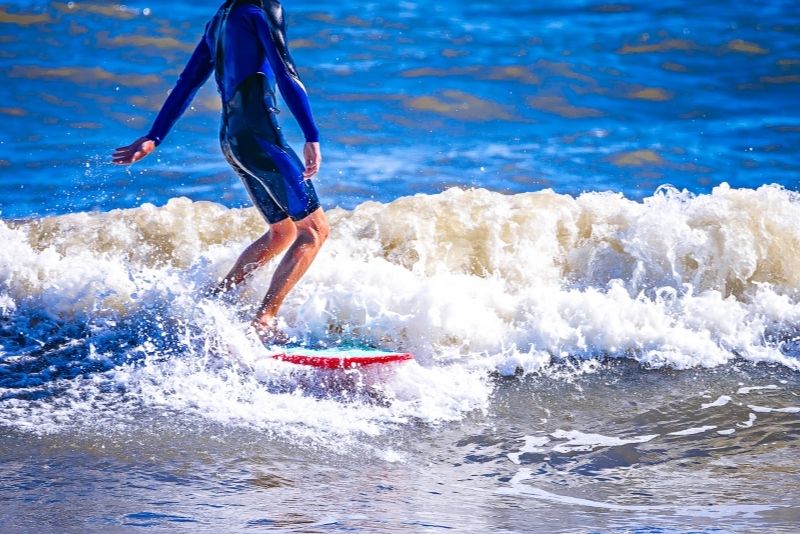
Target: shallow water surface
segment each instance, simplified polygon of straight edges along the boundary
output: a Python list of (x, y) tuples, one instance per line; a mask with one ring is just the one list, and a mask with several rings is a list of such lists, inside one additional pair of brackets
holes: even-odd
[(384, 424), (379, 434), (340, 445), (333, 439), (320, 442), (290, 439), (223, 426), (175, 412), (145, 409), (135, 419), (119, 420), (98, 413), (95, 421), (74, 421), (59, 433), (38, 436), (16, 431), (2, 434), (3, 528), (95, 529), (117, 527), (181, 528), (197, 532), (220, 528), (315, 532), (352, 530), (425, 532), (449, 529), (465, 532), (571, 531), (649, 529), (653, 531), (791, 531), (800, 519), (796, 462), (800, 384), (795, 373), (777, 372), (773, 367), (737, 364), (715, 371), (655, 371), (645, 374), (634, 364), (612, 364), (581, 375), (564, 366), (561, 376), (493, 379), (493, 397), (484, 413), (474, 413), (459, 422), (430, 425), (418, 423)]

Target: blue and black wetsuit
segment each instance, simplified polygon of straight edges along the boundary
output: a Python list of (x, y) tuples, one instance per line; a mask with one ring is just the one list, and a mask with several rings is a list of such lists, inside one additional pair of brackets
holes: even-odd
[(314, 121), (307, 95), (288, 50), (282, 6), (278, 0), (227, 0), (207, 25), (206, 30), (173, 90), (166, 100), (147, 137), (159, 144), (188, 106), (197, 91), (214, 71), (222, 103), (221, 147), (227, 160), (242, 179), (253, 202), (270, 224), (289, 218), (300, 221), (320, 207), (319, 201), (311, 181), (303, 178), (304, 165), (286, 141), (278, 124), (274, 86), (278, 86), (287, 105), (299, 123), (307, 142), (319, 141), (319, 133)]

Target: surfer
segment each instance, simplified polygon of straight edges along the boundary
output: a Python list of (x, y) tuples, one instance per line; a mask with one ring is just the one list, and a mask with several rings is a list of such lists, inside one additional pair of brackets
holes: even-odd
[[(281, 253), (287, 251), (273, 275), (268, 291), (252, 323), (263, 342), (281, 341), (285, 337), (276, 326), (277, 313), (284, 299), (308, 269), (327, 237), (330, 228), (310, 179), (319, 172), (322, 159), (318, 133), (305, 88), (301, 82), (287, 46), (283, 8), (278, 0), (227, 0), (208, 23), (204, 34), (172, 91), (167, 98), (148, 134), (113, 152), (113, 163), (131, 164), (147, 156), (162, 142), (173, 125), (183, 113), (198, 90), (213, 72), (222, 101), (221, 147), (226, 160), (240, 177), (252, 201), (269, 225), (269, 230), (244, 250), (228, 274), (211, 290), (215, 294), (222, 294), (242, 283), (249, 275)], [(276, 85), (304, 134), (304, 164), (285, 140), (277, 120), (277, 109), (274, 89)]]

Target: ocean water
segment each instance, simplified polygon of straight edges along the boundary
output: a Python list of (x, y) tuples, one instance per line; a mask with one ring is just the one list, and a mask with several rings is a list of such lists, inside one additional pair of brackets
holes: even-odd
[[(800, 521), (798, 442), (800, 435), (800, 125), (800, 11), (794, 2), (430, 2), (367, 3), (287, 0), (291, 45), (323, 132), (324, 168), (316, 182), (333, 230), (317, 261), (285, 303), (281, 319), (287, 333), (312, 345), (364, 343), (415, 353), (417, 361), (356, 372), (316, 372), (275, 361), (246, 329), (275, 265), (264, 268), (230, 300), (204, 299), (202, 291), (225, 273), (244, 246), (267, 229), (216, 148), (219, 106), (210, 83), (158, 151), (129, 170), (108, 164), (109, 152), (144, 133), (216, 5), (196, 3), (2, 2), (0, 8), (0, 530), (6, 532), (139, 530), (325, 532), (795, 532)], [(281, 120), (296, 147), (301, 139), (288, 113)]]

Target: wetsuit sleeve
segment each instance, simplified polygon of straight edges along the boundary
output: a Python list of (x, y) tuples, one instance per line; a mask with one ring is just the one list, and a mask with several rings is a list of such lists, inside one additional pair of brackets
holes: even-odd
[(214, 68), (214, 62), (208, 45), (204, 37), (197, 46), (173, 89), (164, 103), (147, 137), (159, 145), (169, 132), (172, 127), (185, 111), (199, 89), (208, 79)]
[(276, 76), (276, 81), (284, 100), (301, 127), (307, 142), (319, 142), (319, 132), (313, 117), (310, 104), (306, 90), (299, 77), (297, 70), (289, 52), (285, 32), (285, 21), (282, 7), (279, 1), (273, 0), (264, 0), (264, 10), (259, 10), (261, 16), (256, 17), (257, 31), (268, 60)]

